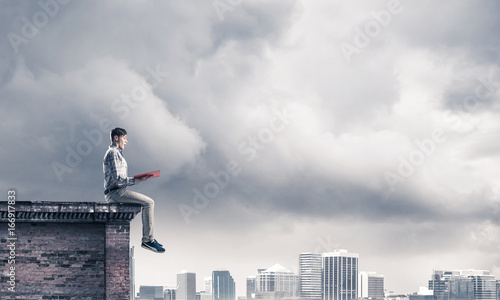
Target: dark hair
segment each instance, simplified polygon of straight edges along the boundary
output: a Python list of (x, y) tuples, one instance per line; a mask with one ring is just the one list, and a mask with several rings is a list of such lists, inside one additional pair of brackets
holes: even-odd
[(114, 128), (116, 129), (111, 130), (110, 135), (111, 142), (113, 142), (114, 138), (114, 136), (116, 136), (120, 137), (124, 135), (127, 135), (127, 131), (125, 129), (116, 127), (118, 128)]

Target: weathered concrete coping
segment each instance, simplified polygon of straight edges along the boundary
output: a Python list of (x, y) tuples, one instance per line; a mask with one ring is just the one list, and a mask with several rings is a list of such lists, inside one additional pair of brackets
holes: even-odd
[(16, 201), (14, 205), (9, 206), (6, 201), (0, 201), (0, 222), (9, 222), (9, 212), (15, 212), (15, 222), (41, 222), (74, 223), (106, 223), (110, 222), (129, 223), (141, 209), (141, 206), (137, 204), (121, 204), (101, 202), (67, 202), (45, 201)]

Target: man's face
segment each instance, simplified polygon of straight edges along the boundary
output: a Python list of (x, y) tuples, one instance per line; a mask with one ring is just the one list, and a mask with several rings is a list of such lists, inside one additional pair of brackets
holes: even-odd
[(118, 138), (116, 145), (119, 148), (123, 150), (128, 142), (127, 139), (127, 135), (123, 135), (119, 137)]

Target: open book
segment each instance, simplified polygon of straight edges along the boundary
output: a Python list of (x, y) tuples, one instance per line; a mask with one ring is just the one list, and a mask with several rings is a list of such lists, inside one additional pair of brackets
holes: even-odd
[(160, 170), (156, 170), (158, 171), (154, 171), (150, 172), (137, 175), (134, 176), (134, 178), (137, 178), (149, 175), (152, 175), (152, 178), (157, 177), (161, 176), (160, 175)]

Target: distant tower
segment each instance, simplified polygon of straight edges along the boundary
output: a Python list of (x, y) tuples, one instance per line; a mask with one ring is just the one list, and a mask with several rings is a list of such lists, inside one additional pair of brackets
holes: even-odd
[(213, 300), (236, 300), (235, 293), (235, 283), (229, 271), (223, 270), (221, 271), (213, 271), (212, 276), (212, 294)]
[(255, 299), (256, 289), (256, 276), (248, 276), (246, 280), (246, 290), (247, 300)]
[(129, 265), (130, 269), (130, 293), (129, 298), (130, 300), (134, 300), (135, 298), (135, 262), (134, 251), (134, 247), (133, 245), (131, 249), (130, 247)]
[(499, 300), (500, 300), (500, 280), (496, 280), (496, 299)]
[(212, 292), (212, 277), (205, 277), (204, 280), (204, 287), (205, 293), (211, 294)]
[(308, 253), (301, 253), (299, 257), (299, 264), (300, 272), (299, 270), (300, 282), (299, 288), (300, 292), (300, 296), (302, 299), (317, 300), (322, 300), (322, 258), (321, 254), (315, 254), (310, 252)]
[(177, 281), (178, 287), (176, 293), (176, 300), (196, 300), (196, 274), (189, 272), (183, 271), (179, 274), (177, 274)]
[(323, 253), (323, 277), (322, 282), (323, 296), (323, 300), (349, 300), (357, 298), (358, 280), (358, 265), (359, 255), (356, 253), (348, 253), (347, 250), (340, 249), (332, 252)]
[(164, 300), (176, 300), (176, 295), (177, 287), (166, 287), (164, 290)]
[(367, 298), (375, 300), (384, 300), (384, 275), (378, 275), (374, 272), (360, 272), (358, 279), (358, 297), (363, 298)]

